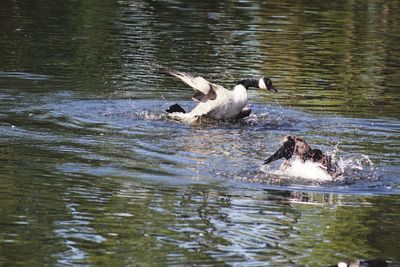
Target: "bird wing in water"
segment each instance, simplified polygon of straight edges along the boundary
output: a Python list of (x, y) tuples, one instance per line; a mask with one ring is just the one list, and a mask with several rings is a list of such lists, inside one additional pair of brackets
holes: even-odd
[(267, 159), (265, 160), (263, 164), (267, 164), (271, 162), (279, 159), (284, 158), (287, 160), (291, 158), (294, 152), (295, 144), (294, 140), (291, 138), (288, 139), (288, 140), (284, 142), (282, 146), (271, 156)]

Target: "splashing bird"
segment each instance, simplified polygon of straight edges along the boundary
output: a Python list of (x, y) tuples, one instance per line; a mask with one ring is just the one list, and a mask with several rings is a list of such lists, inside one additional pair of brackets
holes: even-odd
[(323, 169), (334, 178), (339, 174), (338, 169), (336, 164), (332, 162), (332, 158), (328, 155), (324, 155), (321, 150), (317, 149), (312, 149), (303, 138), (295, 136), (288, 135), (283, 138), (283, 145), (271, 156), (264, 161), (263, 164), (267, 164), (285, 157), (285, 162), (281, 165), (280, 169), (284, 170), (290, 166), (290, 160), (293, 155), (299, 157), (302, 162), (310, 161), (316, 163), (319, 167)]
[(273, 92), (277, 92), (277, 89), (273, 86), (272, 82), (269, 78), (251, 79), (247, 79), (237, 82), (232, 91), (224, 88), (223, 86), (211, 83), (202, 77), (198, 76), (196, 77), (189, 73), (171, 71), (170, 74), (176, 77), (194, 89), (195, 93), (192, 99), (198, 102), (197, 106), (189, 112), (186, 112), (180, 105), (176, 104), (172, 105), (165, 111), (169, 113), (171, 118), (191, 123), (196, 121), (203, 116), (214, 119), (219, 120), (239, 119), (250, 115), (251, 111), (250, 107), (248, 105), (247, 89), (251, 87), (262, 89), (267, 89)]

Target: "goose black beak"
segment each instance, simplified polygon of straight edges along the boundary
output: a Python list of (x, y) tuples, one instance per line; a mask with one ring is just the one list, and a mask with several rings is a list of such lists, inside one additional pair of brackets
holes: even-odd
[(275, 93), (279, 92), (278, 91), (272, 84), (273, 83), (268, 83), (267, 85), (267, 89)]

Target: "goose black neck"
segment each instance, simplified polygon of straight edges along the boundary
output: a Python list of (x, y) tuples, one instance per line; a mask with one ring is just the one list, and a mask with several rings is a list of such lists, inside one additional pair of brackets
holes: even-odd
[(259, 87), (258, 82), (258, 80), (256, 79), (245, 79), (240, 81), (237, 83), (243, 85), (247, 90), (250, 87), (254, 87), (258, 88)]

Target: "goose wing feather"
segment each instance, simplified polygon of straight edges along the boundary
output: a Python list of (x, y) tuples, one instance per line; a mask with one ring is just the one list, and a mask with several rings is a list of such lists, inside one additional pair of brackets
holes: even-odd
[(195, 77), (191, 73), (170, 71), (170, 74), (178, 78), (188, 85), (192, 87), (194, 89), (199, 91), (204, 94), (208, 94), (211, 87), (210, 83), (205, 79), (199, 76)]

